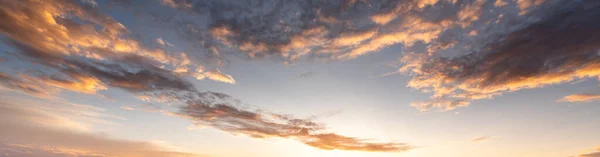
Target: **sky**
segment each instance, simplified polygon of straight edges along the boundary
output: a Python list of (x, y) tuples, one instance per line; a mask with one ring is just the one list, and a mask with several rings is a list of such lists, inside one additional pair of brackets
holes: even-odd
[(600, 1), (593, 0), (143, 0), (0, 0), (0, 137), (0, 157), (334, 157), (600, 157), (600, 20)]

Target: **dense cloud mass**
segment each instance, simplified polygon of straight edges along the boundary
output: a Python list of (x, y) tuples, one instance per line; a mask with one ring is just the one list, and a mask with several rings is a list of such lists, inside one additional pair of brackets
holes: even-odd
[(482, 48), (468, 54), (451, 58), (443, 57), (435, 57), (425, 54), (415, 54), (407, 56), (402, 60), (408, 64), (400, 70), (409, 72), (414, 76), (407, 86), (433, 93), (432, 100), (411, 104), (421, 110), (427, 110), (433, 108), (438, 108), (442, 110), (451, 110), (455, 108), (467, 106), (473, 100), (491, 98), (504, 93), (524, 89), (535, 88), (583, 79), (600, 77), (600, 55), (598, 54), (600, 39), (599, 23), (593, 19), (600, 17), (600, 7), (598, 1), (584, 1), (572, 2), (568, 1), (554, 8), (553, 13), (536, 22), (504, 35), (493, 41), (485, 44)]
[[(200, 17), (207, 18), (208, 22), (199, 24), (193, 21), (175, 21), (186, 24), (180, 26), (180, 32), (186, 39), (200, 43), (210, 52), (214, 54), (220, 54), (224, 52), (232, 52), (244, 54), (252, 58), (270, 56), (276, 56), (291, 61), (303, 58), (342, 59), (348, 59), (376, 51), (391, 45), (398, 44), (412, 45), (416, 42), (429, 42), (436, 38), (450, 23), (428, 20), (420, 17), (421, 11), (437, 3), (438, 0), (423, 1), (417, 0), (388, 1), (335, 0), (325, 1), (317, 0), (299, 1), (264, 0), (254, 1), (237, 1), (233, 0), (215, 1), (190, 1), (171, 0), (162, 1), (164, 5), (195, 14)], [(460, 2), (439, 1), (439, 3), (464, 3)], [(466, 21), (466, 25), (471, 21)]]

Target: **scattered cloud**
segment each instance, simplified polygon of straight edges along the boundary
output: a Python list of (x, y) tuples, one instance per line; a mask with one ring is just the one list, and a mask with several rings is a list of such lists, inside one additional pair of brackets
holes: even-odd
[[(404, 53), (401, 62), (406, 65), (398, 70), (414, 77), (407, 86), (421, 91), (433, 93), (430, 100), (415, 102), (411, 105), (422, 111), (437, 109), (445, 111), (468, 106), (473, 100), (488, 99), (510, 92), (524, 89), (539, 88), (555, 84), (598, 77), (598, 59), (595, 35), (597, 22), (586, 20), (597, 16), (597, 9), (595, 1), (566, 1), (548, 2), (544, 0), (489, 0), (455, 1), (451, 0), (355, 1), (284, 2), (265, 0), (250, 2), (242, 2), (233, 0), (213, 1), (183, 1), (174, 0), (162, 3), (177, 9), (177, 5), (190, 5), (180, 11), (202, 17), (210, 17), (206, 24), (199, 24), (185, 19), (164, 21), (181, 24), (176, 27), (183, 39), (197, 43), (202, 43), (202, 47), (210, 54), (221, 57), (225, 53), (243, 54), (251, 58), (260, 58), (270, 56), (282, 58), (287, 62), (303, 59), (345, 60), (376, 52), (394, 45), (402, 45)], [(206, 78), (207, 74), (196, 74), (197, 78)], [(558, 23), (554, 21), (568, 21), (565, 23)], [(551, 10), (544, 13), (540, 10)], [(561, 39), (570, 39), (565, 42)]]
[[(398, 1), (327, 1), (310, 3), (302, 1), (289, 3), (267, 0), (254, 2), (226, 1), (170, 1), (176, 4), (191, 4), (189, 8), (179, 10), (199, 16), (211, 16), (206, 26), (188, 21), (179, 21), (174, 23), (187, 23), (178, 27), (183, 38), (202, 43), (206, 50), (219, 56), (227, 52), (246, 55), (251, 58), (274, 56), (290, 61), (305, 58), (335, 60), (351, 59), (381, 50), (394, 45), (402, 45), (404, 53), (401, 62), (406, 65), (398, 70), (414, 77), (406, 86), (433, 94), (429, 100), (410, 104), (423, 112), (434, 108), (445, 111), (468, 106), (473, 100), (488, 99), (510, 92), (524, 89), (539, 88), (555, 84), (598, 77), (598, 59), (595, 35), (597, 22), (586, 20), (597, 16), (597, 9), (595, 1), (563, 1), (550, 3), (545, 0), (526, 0), (508, 1), (504, 0), (442, 1), (437, 0), (419, 1), (410, 0)], [(542, 13), (538, 10), (551, 10), (551, 14)], [(565, 23), (558, 23), (554, 21), (568, 21)]]
[[(201, 92), (184, 77), (193, 76), (199, 79), (207, 78), (212, 80), (235, 84), (233, 76), (222, 73), (219, 69), (205, 71), (203, 66), (188, 58), (186, 54), (174, 54), (160, 48), (152, 48), (133, 38), (125, 27), (110, 17), (102, 14), (92, 6), (68, 0), (44, 1), (24, 0), (22, 1), (0, 1), (0, 19), (7, 22), (0, 23), (0, 33), (6, 37), (5, 44), (14, 48), (13, 54), (23, 61), (34, 63), (42, 69), (36, 72), (18, 77), (3, 73), (0, 77), (1, 84), (6, 87), (31, 93), (51, 95), (46, 89), (53, 89), (57, 92), (65, 90), (88, 94), (93, 94), (112, 88), (122, 89), (135, 95), (145, 101), (180, 103), (182, 107), (176, 111), (160, 110), (164, 113), (189, 118), (198, 126), (207, 126), (231, 133), (248, 135), (255, 138), (263, 138), (276, 137), (293, 139), (317, 148), (329, 150), (334, 149), (364, 151), (405, 151), (414, 148), (408, 144), (392, 142), (375, 142), (326, 132), (322, 125), (307, 119), (298, 119), (287, 115), (273, 114), (266, 111), (252, 111), (243, 109), (235, 105), (241, 103), (225, 93)], [(177, 155), (148, 143), (115, 140), (86, 133), (69, 133), (32, 126), (10, 125), (11, 130), (2, 130), (0, 141), (7, 141), (9, 146), (24, 145), (35, 147), (49, 142), (59, 147), (75, 148), (109, 156), (172, 156)], [(325, 30), (322, 26), (302, 30), (302, 36), (293, 37), (293, 44), (282, 44), (276, 47), (262, 35), (256, 39), (235, 39), (236, 42), (247, 43), (255, 50), (260, 50), (261, 41), (269, 43), (269, 49), (287, 50), (304, 48), (304, 45), (317, 44), (306, 36), (322, 36)], [(239, 34), (251, 35), (238, 29), (256, 29), (251, 27), (240, 28), (229, 23), (212, 27), (209, 32), (223, 41), (235, 41), (228, 36)], [(372, 35), (368, 34), (347, 34), (348, 41), (339, 41), (340, 44), (354, 43)], [(160, 2), (177, 8), (184, 1), (172, 0)], [(233, 22), (226, 17), (216, 14), (214, 18), (227, 22)], [(168, 43), (161, 39), (156, 41), (160, 46)], [(221, 1), (208, 1), (217, 6)], [(129, 106), (122, 109), (137, 109)], [(296, 6), (279, 3), (288, 7)], [(59, 140), (67, 137), (72, 140)], [(256, 23), (261, 25), (270, 23)]]

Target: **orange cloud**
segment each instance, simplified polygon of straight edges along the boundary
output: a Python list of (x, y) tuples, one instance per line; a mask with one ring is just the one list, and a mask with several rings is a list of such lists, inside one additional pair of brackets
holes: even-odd
[(532, 7), (538, 6), (539, 5), (545, 2), (545, 0), (517, 0), (517, 5), (520, 10), (521, 10), (520, 14), (522, 15), (527, 13), (528, 10)]
[[(85, 5), (66, 0), (44, 1), (24, 0), (22, 1), (7, 1), (1, 2), (0, 12), (3, 14), (2, 19), (3, 23), (0, 26), (0, 33), (10, 39), (11, 41), (41, 52), (46, 58), (55, 57), (84, 57), (93, 60), (102, 61), (136, 56), (146, 58), (151, 61), (167, 70), (173, 70), (180, 69), (184, 66), (200, 67), (202, 65), (192, 64), (188, 58), (183, 58), (184, 56), (173, 55), (161, 48), (150, 48), (143, 46), (143, 44), (131, 37), (128, 30), (122, 24), (108, 16), (99, 13), (93, 9), (89, 9)], [(160, 40), (159, 45), (161, 41), (163, 45), (172, 45), (171, 44)], [(77, 22), (76, 18), (84, 22)]]
[(580, 94), (575, 94), (566, 96), (556, 101), (563, 102), (590, 102), (600, 100), (600, 94), (593, 94), (587, 93), (584, 93)]
[(231, 75), (224, 74), (222, 73), (217, 69), (216, 70), (205, 72), (202, 74), (212, 80), (233, 84), (235, 84), (235, 81)]

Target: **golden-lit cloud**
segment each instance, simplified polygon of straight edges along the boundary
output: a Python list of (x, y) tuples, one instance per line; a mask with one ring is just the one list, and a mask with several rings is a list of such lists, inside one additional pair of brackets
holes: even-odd
[(460, 10), (457, 15), (460, 25), (464, 28), (470, 26), (472, 22), (479, 20), (480, 15), (483, 8), (482, 8), (486, 1), (487, 0), (475, 0), (472, 4), (468, 5), (467, 5)]
[[(39, 1), (26, 0), (22, 1), (7, 1), (1, 2), (0, 17), (4, 21), (0, 26), (0, 33), (8, 38), (12, 44), (18, 44), (22, 47), (28, 47), (32, 51), (38, 51), (39, 53), (24, 52), (20, 55), (38, 55), (33, 57), (40, 59), (48, 59), (66, 57), (74, 58), (79, 57), (97, 61), (109, 61), (113, 59), (120, 59), (136, 57), (143, 58), (148, 63), (166, 70), (181, 72), (185, 68), (197, 68), (202, 66), (189, 60), (186, 55), (174, 54), (162, 48), (152, 48), (133, 38), (125, 26), (108, 16), (102, 14), (91, 6), (68, 0)], [(83, 89), (91, 86), (71, 87), (69, 88), (82, 88), (77, 91), (88, 90), (85, 92), (93, 92), (94, 89)], [(157, 44), (170, 46), (173, 45), (160, 39)], [(54, 82), (56, 86), (70, 86), (58, 82)], [(86, 79), (86, 84), (93, 80)], [(96, 88), (101, 89), (98, 85)], [(75, 84), (71, 85), (80, 86)]]
[(545, 2), (547, 0), (516, 0), (517, 2), (518, 7), (521, 11), (520, 10), (520, 14), (526, 14), (531, 7), (534, 7), (539, 5)]
[(600, 94), (582, 93), (580, 94), (574, 94), (566, 96), (556, 101), (563, 102), (589, 102), (596, 101), (600, 100)]
[(205, 72), (204, 71), (203, 75), (212, 80), (233, 84), (235, 84), (235, 81), (231, 75), (224, 74), (222, 73), (217, 69), (216, 70)]
[(494, 2), (494, 6), (498, 7), (502, 7), (507, 5), (509, 3), (503, 0), (497, 0)]

